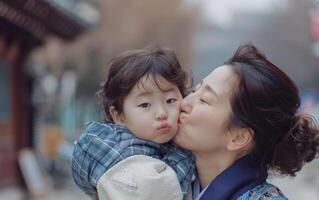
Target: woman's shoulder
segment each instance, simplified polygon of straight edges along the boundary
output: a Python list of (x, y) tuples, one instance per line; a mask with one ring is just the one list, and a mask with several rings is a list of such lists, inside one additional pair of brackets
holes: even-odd
[(269, 183), (266, 182), (262, 184), (257, 186), (240, 196), (237, 200), (288, 200), (288, 198), (284, 196), (284, 195), (279, 188)]

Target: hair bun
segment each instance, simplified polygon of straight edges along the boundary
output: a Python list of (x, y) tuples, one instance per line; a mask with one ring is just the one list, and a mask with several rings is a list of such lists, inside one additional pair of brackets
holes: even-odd
[(294, 176), (296, 172), (298, 172), (306, 162), (310, 162), (318, 155), (319, 151), (319, 131), (316, 125), (314, 120), (311, 116), (299, 114), (295, 116), (294, 121), (291, 128), (287, 133), (285, 138), (277, 145), (277, 152), (272, 164), (274, 168), (281, 172)]

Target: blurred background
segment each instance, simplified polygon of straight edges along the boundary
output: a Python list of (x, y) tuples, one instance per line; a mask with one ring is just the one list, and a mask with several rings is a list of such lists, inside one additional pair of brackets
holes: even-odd
[[(251, 42), (266, 54), (269, 59), (287, 73), (297, 84), (301, 93), (302, 102), (301, 111), (309, 113), (318, 119), (319, 115), (319, 0), (244, 0), (238, 1), (232, 0), (88, 0), (0, 0), (0, 200), (46, 199), (89, 199), (74, 184), (70, 175), (70, 160), (74, 141), (80, 134), (86, 123), (91, 120), (102, 120), (94, 95), (105, 76), (105, 66), (107, 59), (122, 51), (154, 44), (166, 46), (173, 48), (184, 66), (192, 71), (195, 83), (202, 79), (217, 66), (222, 65), (233, 53), (240, 44)], [(279, 177), (275, 174), (270, 177), (269, 181), (277, 184), (290, 199), (303, 200), (319, 200), (319, 163), (318, 159), (304, 167), (302, 171), (295, 178)]]

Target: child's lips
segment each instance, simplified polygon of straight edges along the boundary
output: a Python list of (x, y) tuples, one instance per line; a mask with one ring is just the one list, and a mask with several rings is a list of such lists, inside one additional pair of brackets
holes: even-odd
[(160, 127), (159, 127), (156, 129), (162, 132), (163, 131), (167, 131), (171, 129), (171, 126), (169, 124), (165, 123), (163, 124), (161, 124)]

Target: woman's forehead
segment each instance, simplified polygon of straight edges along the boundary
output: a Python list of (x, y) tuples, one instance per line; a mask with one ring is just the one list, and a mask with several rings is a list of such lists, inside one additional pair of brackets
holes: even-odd
[(233, 70), (232, 72), (231, 66), (227, 65), (222, 65), (217, 67), (204, 79), (214, 77), (214, 78), (218, 77), (223, 78), (229, 78), (232, 74), (233, 76)]
[(207, 76), (203, 79), (203, 84), (208, 85), (219, 93), (223, 93), (232, 90), (233, 88), (236, 84), (235, 84), (237, 81), (237, 77), (230, 66), (226, 65), (221, 65), (223, 66), (218, 67), (214, 70)]

